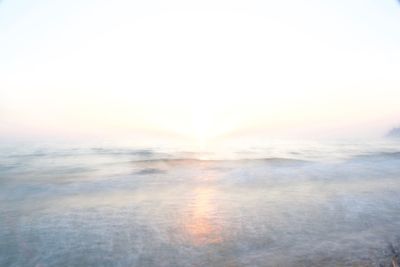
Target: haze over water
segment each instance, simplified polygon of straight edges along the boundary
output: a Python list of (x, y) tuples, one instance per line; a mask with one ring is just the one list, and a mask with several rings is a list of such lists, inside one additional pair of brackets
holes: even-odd
[[(400, 173), (400, 141), (382, 136), (400, 123), (400, 30), (400, 6), (397, 0), (344, 0), (326, 1), (304, 0), (205, 0), (199, 1), (177, 0), (95, 0), (75, 1), (53, 0), (0, 0), (0, 266), (14, 267), (93, 266), (177, 267), (292, 266), (390, 266), (391, 257), (400, 255), (400, 197), (398, 192)], [(394, 137), (400, 134), (398, 128), (389, 134)]]

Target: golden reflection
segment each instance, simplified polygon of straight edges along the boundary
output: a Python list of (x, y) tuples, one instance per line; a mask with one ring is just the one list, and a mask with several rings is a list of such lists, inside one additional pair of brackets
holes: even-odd
[(221, 243), (222, 241), (221, 231), (221, 227), (218, 223), (218, 216), (216, 208), (213, 202), (213, 199), (216, 194), (216, 190), (211, 187), (201, 187), (196, 189), (193, 193), (194, 196), (193, 201), (190, 205), (188, 216), (185, 221), (185, 230), (188, 235), (191, 242), (196, 245), (203, 245)]

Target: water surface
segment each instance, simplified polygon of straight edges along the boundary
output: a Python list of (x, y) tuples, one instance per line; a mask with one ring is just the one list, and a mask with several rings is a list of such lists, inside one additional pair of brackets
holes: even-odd
[(380, 266), (388, 266), (391, 257), (400, 244), (400, 145), (395, 142), (364, 143), (304, 144), (282, 146), (278, 145), (219, 152), (194, 152), (176, 149), (155, 148), (76, 146), (67, 147), (2, 145), (0, 156), (0, 266), (244, 266)]

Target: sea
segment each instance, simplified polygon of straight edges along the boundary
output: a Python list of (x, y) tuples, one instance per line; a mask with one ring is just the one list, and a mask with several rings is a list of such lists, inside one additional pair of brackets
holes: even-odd
[(117, 145), (112, 143), (68, 144), (54, 144), (42, 142), (0, 143), (0, 266), (9, 267), (29, 266), (36, 267), (69, 266), (174, 267), (199, 266), (232, 267), (283, 266), (390, 266), (392, 257), (400, 253), (400, 141), (387, 139), (356, 141), (275, 141), (251, 145), (236, 143), (222, 147), (210, 148), (193, 148), (174, 146)]

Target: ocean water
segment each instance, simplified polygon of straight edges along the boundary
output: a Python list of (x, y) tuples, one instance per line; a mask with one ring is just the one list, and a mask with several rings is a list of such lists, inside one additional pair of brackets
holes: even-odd
[(168, 267), (197, 266), (389, 266), (391, 257), (400, 251), (400, 141), (381, 140), (374, 142), (317, 142), (277, 143), (253, 147), (192, 151), (176, 148), (94, 145), (56, 146), (40, 144), (2, 144), (0, 150), (0, 266), (32, 266), (36, 267), (59, 266), (164, 266)]

